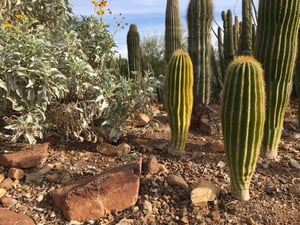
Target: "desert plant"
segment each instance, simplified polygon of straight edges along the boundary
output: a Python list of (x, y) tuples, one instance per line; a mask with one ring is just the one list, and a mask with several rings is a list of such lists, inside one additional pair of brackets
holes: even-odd
[(283, 128), (283, 123), (285, 111), (288, 103), (291, 87), (292, 76), (295, 65), (297, 50), (297, 36), (300, 20), (300, 1), (296, 0), (285, 1), (283, 0), (265, 0), (259, 2), (259, 6), (257, 28), (255, 51), (255, 56), (262, 64), (265, 70), (266, 94), (267, 105), (266, 112), (266, 120), (264, 132), (263, 147), (263, 151), (268, 159), (272, 159), (276, 158), (278, 154), (278, 146), (281, 136)]
[(209, 104), (210, 100), (211, 90), (212, 68), (211, 56), (212, 54), (211, 37), (211, 33), (213, 17), (213, 4), (211, 0), (200, 1), (196, 0), (190, 0), (188, 7), (188, 12), (187, 16), (188, 20), (188, 51), (192, 61), (194, 68), (194, 109), (200, 104)]
[(229, 167), (231, 187), (233, 197), (242, 200), (247, 200), (250, 198), (249, 193), (249, 188), (252, 177), (256, 167), (256, 163), (260, 152), (263, 135), (263, 129), (265, 118), (265, 97), (263, 75), (263, 70), (261, 65), (252, 56), (240, 56), (235, 59), (228, 67), (225, 80), (223, 92), (223, 102), (221, 116), (225, 150)]
[(182, 26), (180, 14), (180, 9), (179, 0), (167, 0), (167, 3), (165, 17), (165, 58), (166, 62), (168, 62), (174, 52), (178, 49), (182, 48)]
[(168, 65), (166, 77), (166, 106), (168, 114), (169, 123), (171, 128), (171, 145), (169, 149), (169, 154), (177, 156), (183, 154), (185, 148), (185, 144), (189, 128), (193, 104), (193, 66), (190, 58), (188, 54), (182, 50), (177, 50), (173, 55), (170, 60)]
[(137, 72), (141, 73), (142, 71), (142, 52), (140, 44), (140, 36), (137, 27), (137, 25), (133, 24), (131, 24), (129, 28), (129, 30), (127, 34), (127, 40), (128, 58), (129, 68), (131, 76), (132, 78), (134, 74), (133, 72)]

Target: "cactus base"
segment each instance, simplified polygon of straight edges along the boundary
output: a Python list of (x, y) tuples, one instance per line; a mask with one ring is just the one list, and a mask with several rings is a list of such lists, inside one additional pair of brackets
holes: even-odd
[(250, 198), (249, 189), (245, 189), (245, 190), (232, 191), (231, 195), (235, 198), (242, 201), (248, 201)]
[(265, 152), (265, 158), (268, 159), (276, 159), (278, 155), (277, 151), (268, 151), (270, 152)]
[(168, 148), (168, 152), (170, 155), (179, 157), (183, 155), (184, 153), (185, 147), (180, 147), (182, 148), (176, 147), (178, 148), (170, 147)]

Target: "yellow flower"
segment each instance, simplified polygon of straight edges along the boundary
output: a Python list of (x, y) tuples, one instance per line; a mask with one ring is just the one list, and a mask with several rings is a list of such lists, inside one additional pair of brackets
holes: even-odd
[(105, 11), (104, 10), (100, 10), (95, 13), (100, 16), (101, 16), (105, 14)]
[(3, 24), (4, 27), (7, 28), (12, 28), (13, 26), (9, 21), (5, 21)]
[(25, 19), (26, 17), (24, 15), (18, 14), (16, 15), (16, 19), (17, 19), (21, 21)]
[(93, 3), (96, 7), (97, 5), (98, 4), (96, 0), (93, 0), (92, 3), (92, 5)]
[(106, 1), (104, 1), (102, 0), (99, 6), (102, 8), (104, 8), (108, 6), (108, 2)]

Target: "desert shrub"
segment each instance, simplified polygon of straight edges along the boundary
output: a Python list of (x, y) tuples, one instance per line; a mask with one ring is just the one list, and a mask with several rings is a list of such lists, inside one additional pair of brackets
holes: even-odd
[[(127, 79), (122, 76), (112, 74), (114, 61), (112, 48), (115, 44), (106, 24), (101, 20), (88, 19), (71, 23), (67, 29), (53, 29), (24, 15), (16, 14), (14, 19), (8, 19), (0, 18), (0, 91), (1, 113), (7, 124), (6, 128), (12, 131), (11, 136), (13, 141), (21, 140), (33, 143), (47, 135), (57, 134), (63, 139), (71, 139), (79, 141), (97, 141), (100, 136), (112, 141), (117, 141), (128, 119), (133, 118), (141, 112), (149, 112), (150, 102), (158, 83), (151, 74), (135, 79)], [(95, 32), (83, 32), (85, 25)]]

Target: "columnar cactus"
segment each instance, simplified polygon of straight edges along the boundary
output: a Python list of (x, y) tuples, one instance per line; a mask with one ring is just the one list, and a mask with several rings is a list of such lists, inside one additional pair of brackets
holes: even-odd
[(131, 24), (127, 35), (127, 43), (128, 55), (128, 59), (130, 74), (132, 77), (132, 73), (133, 71), (142, 72), (142, 54), (140, 44), (140, 36), (136, 25), (135, 24)]
[(224, 30), (224, 39), (223, 44), (224, 42), (223, 48), (224, 46), (224, 65), (226, 69), (227, 67), (232, 60), (234, 59), (235, 55), (234, 39), (233, 24), (232, 11), (230, 10), (228, 10), (226, 14), (223, 10), (222, 15)]
[(252, 0), (243, 0), (242, 3), (242, 22), (241, 41), (241, 52), (242, 52), (246, 51), (252, 53), (253, 48), (252, 47), (253, 42), (252, 39), (253, 38), (252, 33), (252, 8), (251, 4)]
[(165, 58), (167, 62), (168, 62), (172, 55), (176, 50), (181, 48), (182, 36), (182, 26), (180, 14), (179, 0), (167, 0), (166, 12), (165, 17)]
[(263, 70), (260, 64), (252, 56), (239, 56), (228, 66), (226, 74), (223, 92), (223, 102), (221, 116), (225, 150), (229, 167), (232, 196), (241, 200), (247, 200), (250, 198), (249, 193), (249, 188), (252, 177), (256, 167), (256, 163), (260, 152), (263, 135), (263, 129), (265, 118), (265, 97), (263, 75)]
[(256, 38), (255, 55), (258, 60), (262, 63), (265, 73), (267, 109), (266, 110), (266, 120), (264, 132), (263, 146), (263, 150), (267, 158), (272, 159), (276, 158), (278, 151), (278, 145), (282, 134), (284, 115), (288, 102), (291, 89), (291, 84), (293, 71), (295, 64), (297, 49), (297, 34), (300, 23), (300, 0), (264, 0), (259, 2), (259, 7)]
[(187, 18), (188, 20), (188, 51), (192, 61), (194, 68), (194, 109), (200, 104), (209, 104), (210, 100), (211, 88), (212, 66), (211, 57), (211, 33), (213, 17), (214, 17), (213, 10), (213, 5), (212, 0), (205, 0), (201, 1), (197, 0), (190, 0), (188, 8)]
[(190, 124), (190, 122), (193, 104), (193, 67), (192, 62), (188, 54), (182, 50), (177, 50), (172, 56), (168, 64), (167, 72), (166, 77), (166, 105), (171, 132), (171, 144), (169, 149), (169, 153), (175, 156), (179, 156), (183, 154)]

